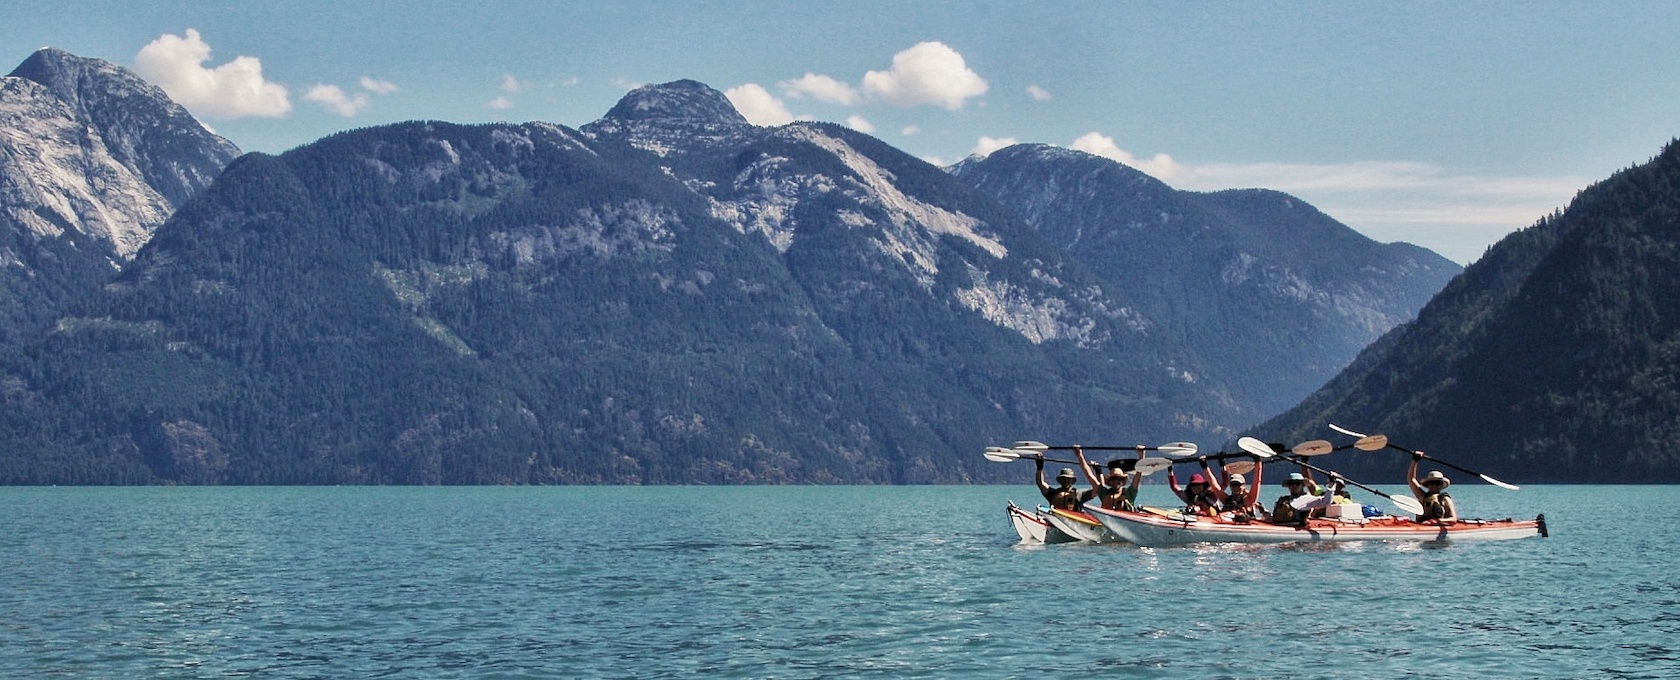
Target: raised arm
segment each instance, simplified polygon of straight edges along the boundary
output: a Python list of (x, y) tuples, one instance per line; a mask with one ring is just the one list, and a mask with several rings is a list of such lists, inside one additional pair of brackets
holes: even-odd
[(1227, 497), (1224, 488), (1229, 482), (1229, 475), (1222, 470), (1220, 475), (1216, 475), (1207, 462), (1207, 458), (1203, 455), (1199, 460), (1204, 476), (1208, 481), (1208, 485), (1214, 498), (1221, 504), (1225, 503)]
[(1422, 458), (1421, 454), (1414, 453), (1406, 475), (1408, 485), (1415, 497), (1419, 502), (1423, 502), (1427, 494), (1417, 478), (1418, 467)]
[(1048, 500), (1051, 493), (1051, 489), (1046, 480), (1044, 474), (1044, 460), (1041, 458), (1035, 458), (1036, 474), (1036, 483), (1042, 495)]
[(1169, 489), (1183, 502), (1188, 503), (1190, 502), (1182, 488), (1178, 484), (1173, 470), (1170, 466), (1168, 469), (1168, 481)]
[(1085, 457), (1081, 447), (1075, 445), (1074, 452), (1079, 462), (1080, 468), (1090, 485), (1093, 492), (1098, 491), (1103, 485), (1100, 479), (1094, 472), (1092, 467)]
[(1260, 503), (1260, 494), (1263, 487), (1262, 473), (1263, 463), (1257, 461), (1252, 471), (1253, 478), (1247, 491), (1247, 507), (1257, 507)]

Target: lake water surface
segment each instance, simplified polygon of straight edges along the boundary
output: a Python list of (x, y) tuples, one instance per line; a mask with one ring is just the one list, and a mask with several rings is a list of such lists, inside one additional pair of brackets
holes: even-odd
[[(0, 670), (7, 677), (146, 678), (575, 678), (1078, 677), (1432, 677), (1680, 677), (1680, 529), (1664, 515), (1680, 505), (1678, 487), (1525, 487), (1520, 493), (1466, 484), (1452, 488), (1465, 516), (1548, 516), (1553, 537), (1491, 543), (1228, 546), (1146, 549), (1118, 545), (1018, 547), (1003, 510), (1006, 501), (1036, 502), (1033, 487), (0, 488)], [(1143, 500), (1165, 505), (1167, 491), (1150, 485)]]

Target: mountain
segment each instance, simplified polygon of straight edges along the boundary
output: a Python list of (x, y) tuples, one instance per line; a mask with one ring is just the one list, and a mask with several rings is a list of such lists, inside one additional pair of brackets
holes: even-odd
[(1380, 245), (1292, 196), (1271, 190), (1239, 190), (1205, 193), (1179, 191), (1133, 168), (1090, 154), (1046, 145), (1020, 144), (953, 165), (951, 173), (997, 200), (1097, 274), (1109, 288), (1126, 292), (1142, 315), (1158, 321), (1160, 334), (1202, 358), (1210, 379), (1232, 386), (1234, 398), (1258, 419), (1290, 407), (1324, 383), (1385, 331), (1408, 320), (1462, 268), (1427, 249), (1403, 243)]
[(67, 299), (97, 287), (134, 254), (179, 205), (209, 185), (221, 168), (239, 154), (235, 146), (208, 131), (157, 88), (128, 71), (104, 61), (78, 57), (59, 50), (45, 49), (36, 52), (0, 81), (0, 310), (0, 342), (42, 322)]
[[(1623, 171), (1581, 192), (1566, 209), (1500, 241), (1424, 307), (1416, 321), (1391, 331), (1326, 386), (1298, 406), (1254, 430), (1262, 436), (1290, 441), (1327, 436), (1326, 422), (1389, 435), (1394, 441), (1509, 481), (1536, 483), (1579, 482), (1680, 483), (1680, 454), (1671, 445), (1680, 435), (1680, 162), (1680, 142), (1672, 142), (1648, 163)], [(1350, 471), (1399, 469), (1404, 460), (1352, 460)]]
[(634, 90), (600, 120), (577, 130), (543, 123), (467, 126), (419, 121), (342, 133), (276, 156), (249, 154), (231, 163), (210, 187), (179, 208), (111, 282), (57, 316), (46, 335), (0, 367), (0, 483), (920, 483), (1017, 480), (1023, 470), (984, 462), (981, 446), (1022, 436), (1158, 441), (1229, 436), (1245, 416), (1193, 356), (1156, 337), (1161, 324), (1023, 222), (954, 177), (866, 135), (818, 122), (763, 129), (747, 124), (719, 92), (689, 80)]

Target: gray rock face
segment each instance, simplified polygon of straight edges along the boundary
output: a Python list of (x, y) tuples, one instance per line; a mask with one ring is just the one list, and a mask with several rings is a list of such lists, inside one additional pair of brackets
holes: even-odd
[(0, 304), (0, 339), (45, 320), (64, 301), (97, 286), (128, 262), (177, 208), (206, 187), (239, 152), (233, 144), (203, 128), (186, 110), (131, 72), (108, 62), (74, 56), (57, 49), (42, 49), (0, 80)]

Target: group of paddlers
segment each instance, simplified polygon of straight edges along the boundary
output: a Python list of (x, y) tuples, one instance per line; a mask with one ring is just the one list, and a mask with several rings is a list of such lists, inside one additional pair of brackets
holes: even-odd
[[(1373, 506), (1364, 506), (1350, 497), (1343, 479), (1331, 472), (1325, 484), (1320, 486), (1306, 467), (1290, 474), (1281, 484), (1287, 491), (1267, 509), (1259, 501), (1263, 463), (1255, 462), (1251, 470), (1252, 484), (1242, 472), (1214, 471), (1206, 457), (1200, 457), (1201, 472), (1193, 474), (1182, 487), (1169, 466), (1168, 486), (1183, 503), (1183, 513), (1219, 518), (1236, 523), (1261, 522), (1283, 525), (1300, 525), (1310, 518), (1331, 515), (1330, 506), (1341, 505), (1362, 515), (1377, 513)], [(1046, 482), (1043, 458), (1036, 459), (1037, 485), (1052, 508), (1073, 511), (1081, 510), (1085, 503), (1095, 499), (1107, 510), (1138, 511), (1136, 500), (1144, 472), (1135, 469), (1136, 460), (1124, 459), (1110, 461), (1105, 468), (1089, 463), (1080, 447), (1073, 448), (1090, 488), (1076, 489), (1078, 475), (1073, 468), (1064, 468), (1056, 475), (1056, 487)], [(1451, 496), (1445, 492), (1451, 481), (1437, 469), (1420, 479), (1417, 468), (1424, 456), (1414, 452), (1407, 475), (1408, 485), (1424, 511), (1415, 518), (1419, 521), (1454, 523), (1460, 518)], [(1349, 516), (1339, 511), (1335, 516)]]

